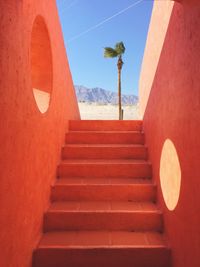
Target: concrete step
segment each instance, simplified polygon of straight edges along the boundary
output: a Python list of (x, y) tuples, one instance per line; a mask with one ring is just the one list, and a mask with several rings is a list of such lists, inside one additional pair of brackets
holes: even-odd
[(66, 160), (62, 161), (58, 167), (58, 177), (97, 177), (95, 178), (102, 177), (121, 177), (132, 178), (136, 177), (145, 178), (150, 178), (152, 174), (152, 169), (150, 163), (144, 160)]
[(38, 247), (34, 253), (33, 260), (33, 267), (99, 267), (97, 266), (106, 267), (134, 267), (170, 267), (170, 251), (163, 235), (155, 232), (136, 232), (114, 231), (72, 231), (68, 232), (51, 232), (44, 234), (42, 239)]
[(162, 216), (161, 212), (157, 209), (156, 205), (150, 202), (144, 203), (140, 202), (124, 201), (80, 201), (66, 201), (64, 202), (56, 202), (52, 203), (49, 209), (46, 213), (44, 217), (44, 231), (58, 231), (81, 230), (115, 230), (138, 231), (162, 231)]
[(120, 130), (127, 131), (141, 131), (142, 129), (142, 121), (138, 120), (125, 120), (121, 121), (117, 120), (72, 120), (70, 121), (69, 122), (69, 129), (73, 131), (107, 131), (105, 130), (114, 131), (122, 131)]
[(144, 134), (138, 131), (71, 131), (66, 134), (66, 143), (70, 144), (144, 144)]
[(92, 178), (72, 178), (61, 178), (57, 180), (51, 191), (51, 197), (52, 201), (100, 201), (104, 200), (115, 201), (141, 201), (145, 202), (150, 201), (155, 201), (156, 197), (156, 186), (151, 183), (151, 180), (138, 178)]
[(62, 149), (62, 159), (143, 159), (147, 159), (147, 149), (146, 147), (142, 145), (120, 144), (100, 144), (102, 145), (94, 144), (67, 144), (69, 145), (65, 145)]
[(69, 121), (69, 131), (66, 135), (66, 144), (62, 150), (62, 161), (59, 165), (57, 173), (58, 178), (51, 190), (51, 204), (44, 216), (44, 234), (38, 247), (35, 251), (33, 257), (33, 267), (134, 267), (170, 267), (170, 250), (163, 234), (163, 215), (156, 205), (156, 186), (152, 181), (152, 165), (147, 159), (147, 149), (144, 145), (144, 135), (142, 131), (142, 121)]

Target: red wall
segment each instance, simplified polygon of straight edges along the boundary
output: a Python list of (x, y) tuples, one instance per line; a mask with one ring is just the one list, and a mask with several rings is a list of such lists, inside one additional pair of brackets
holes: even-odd
[[(50, 185), (55, 181), (56, 169), (60, 156), (60, 150), (64, 140), (64, 134), (68, 127), (67, 119), (79, 119), (80, 117), (66, 55), (55, 0), (42, 0), (38, 1), (24, 0), (25, 1), (8, 0), (0, 2), (0, 114), (1, 118), (0, 123), (0, 267), (30, 267), (32, 254), (41, 234), (43, 213), (47, 208), (49, 199)], [(41, 114), (36, 105), (31, 86), (30, 57), (31, 31), (36, 15), (41, 15), (45, 20), (51, 42), (53, 66), (53, 86), (50, 107), (46, 113)]]
[[(165, 227), (172, 248), (173, 264), (174, 267), (200, 267), (200, 259), (199, 255), (200, 251), (200, 2), (195, 5), (189, 4), (187, 0), (180, 3), (175, 3), (173, 9), (164, 43), (154, 78), (144, 116), (144, 129), (146, 136), (146, 142), (149, 147), (149, 153), (153, 166), (154, 179), (158, 185), (158, 190), (159, 202), (164, 213)], [(182, 176), (181, 181), (181, 188), (180, 195), (177, 207), (173, 211), (169, 211), (166, 206), (163, 198), (160, 183), (159, 171), (162, 146), (164, 142), (167, 138), (171, 139), (176, 148), (180, 162)]]

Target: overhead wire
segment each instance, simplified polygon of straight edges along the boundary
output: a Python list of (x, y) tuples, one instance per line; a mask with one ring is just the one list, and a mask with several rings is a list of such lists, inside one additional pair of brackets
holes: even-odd
[(143, 0), (139, 0), (137, 1), (125, 8), (119, 11), (113, 15), (103, 20), (97, 24), (78, 34), (74, 36), (67, 40), (67, 43), (69, 43), (77, 39), (94, 30), (101, 26), (107, 22), (120, 15), (124, 13), (130, 9), (138, 5), (143, 2), (145, 1)]

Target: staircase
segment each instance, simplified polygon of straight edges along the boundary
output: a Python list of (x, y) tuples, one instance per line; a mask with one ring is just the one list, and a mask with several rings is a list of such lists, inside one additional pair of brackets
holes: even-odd
[(147, 149), (144, 144), (144, 135), (141, 121), (70, 121), (70, 131), (66, 135), (66, 143), (62, 150), (62, 161), (58, 168), (58, 178), (51, 192), (51, 205), (44, 216), (44, 234), (33, 256), (33, 267), (40, 267), (166, 267), (170, 267), (170, 250), (163, 233), (163, 221), (162, 214), (156, 205), (156, 185), (151, 181), (152, 171), (151, 165), (148, 160)]

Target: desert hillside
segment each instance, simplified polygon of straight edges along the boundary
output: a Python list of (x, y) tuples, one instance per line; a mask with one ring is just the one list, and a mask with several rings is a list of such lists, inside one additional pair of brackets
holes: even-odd
[[(117, 92), (112, 92), (112, 91), (96, 87), (97, 88), (88, 88), (84, 86), (76, 85), (75, 84), (75, 89), (78, 101), (80, 102), (87, 103), (109, 104), (111, 104), (116, 105), (118, 102), (118, 96)], [(129, 95), (123, 94), (123, 90), (122, 92), (122, 104), (125, 105), (134, 105), (138, 103), (138, 97), (134, 95)]]

